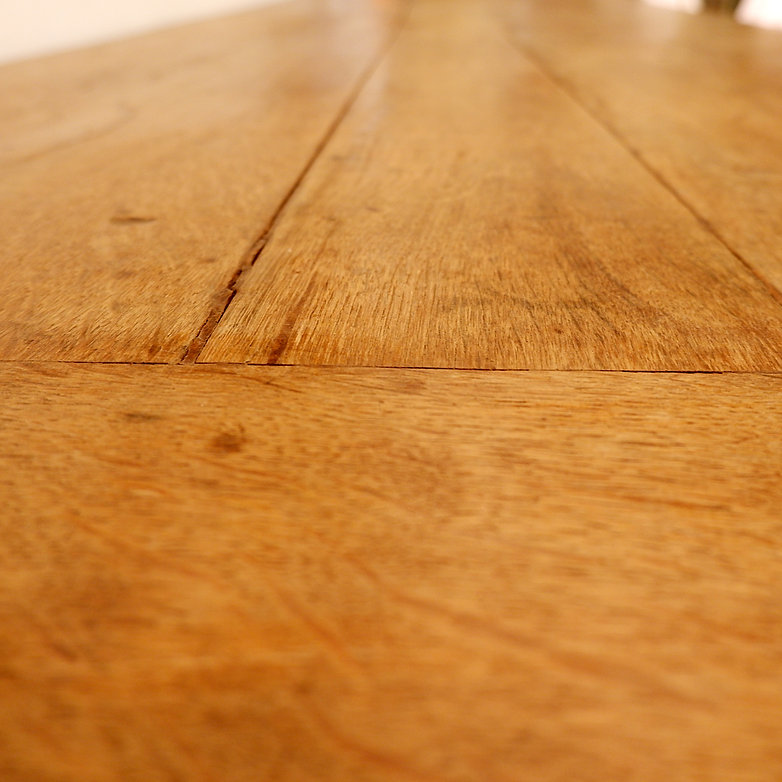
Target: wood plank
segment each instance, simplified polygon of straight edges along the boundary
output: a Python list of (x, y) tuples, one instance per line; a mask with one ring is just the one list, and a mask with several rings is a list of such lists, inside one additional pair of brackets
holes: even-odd
[(3, 238), (0, 265), (4, 286), (0, 317), (0, 359), (45, 358), (81, 360), (176, 361), (214, 308), (225, 304), (229, 280), (290, 189), (372, 59), (380, 52), (395, 16), (395, 3), (349, 2), (339, 7), (310, 0), (294, 0), (233, 17), (191, 25), (123, 42), (0, 68), (0, 234)]
[(779, 726), (782, 722), (782, 563), (778, 543), (782, 502), (782, 376), (607, 373), (509, 373), (391, 370), (6, 364), (0, 368), (4, 404), (0, 410), (0, 773), (5, 782), (203, 779), (238, 780), (600, 780), (613, 779), (771, 782), (782, 777)]
[(522, 3), (504, 3), (501, 7), (517, 40), (613, 129), (711, 225), (716, 233), (778, 291), (782, 291), (782, 71), (782, 32), (746, 28), (721, 15), (690, 16), (647, 6), (643, 3), (613, 0), (587, 0), (575, 4), (564, 0), (532, 0)]
[(710, 370), (775, 370), (782, 367), (782, 309), (767, 289), (600, 125), (509, 44), (491, 5), (463, 0), (447, 3), (418, 1), (401, 35), (283, 215), (258, 262), (240, 281), (238, 294), (201, 356), (204, 361), (487, 368)]

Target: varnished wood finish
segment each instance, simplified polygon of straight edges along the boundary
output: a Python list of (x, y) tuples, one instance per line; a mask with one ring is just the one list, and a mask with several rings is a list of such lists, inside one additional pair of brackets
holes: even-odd
[(782, 776), (779, 729), (782, 718), (782, 565), (778, 545), (782, 474), (782, 380), (781, 376), (477, 372), (200, 367), (5, 366), (0, 369), (0, 499), (3, 505), (0, 622), (0, 770), (5, 781), (221, 779), (225, 780), (556, 780), (657, 779), (769, 782)]
[[(770, 88), (782, 37), (640, 8), (629, 0), (485, 0), (292, 0), (247, 14), (0, 70), (0, 709), (0, 782), (660, 782), (777, 782), (782, 776), (782, 373), (782, 334), (775, 247), (776, 95)], [(394, 364), (395, 368), (238, 366), (220, 362)], [(433, 367), (514, 367), (588, 371), (471, 371)], [(728, 373), (606, 372), (598, 369), (749, 371)], [(708, 67), (730, 74), (727, 84), (701, 72)], [(195, 366), (146, 366), (137, 362), (198, 362)]]
[(604, 129), (511, 44), (490, 3), (458, 1), (416, 3), (400, 37), (286, 210), (258, 262), (241, 280), (237, 297), (202, 354), (203, 360), (269, 363), (506, 368), (694, 370), (776, 370), (782, 368), (782, 308), (769, 291)]
[(0, 69), (0, 224), (3, 294), (0, 306), (0, 357), (124, 361), (177, 361), (214, 311), (221, 312), (229, 293), (227, 285), (336, 118), (363, 73), (378, 56), (391, 30), (395, 5), (383, 3), (350, 3), (340, 8), (313, 1), (297, 0), (228, 19), (193, 25), (124, 42)]
[(727, 17), (712, 14), (696, 17), (664, 11), (633, 0), (583, 0), (528, 0), (496, 6), (516, 41), (625, 142), (697, 212), (727, 244), (773, 286), (782, 291), (782, 60), (782, 33), (738, 25)]

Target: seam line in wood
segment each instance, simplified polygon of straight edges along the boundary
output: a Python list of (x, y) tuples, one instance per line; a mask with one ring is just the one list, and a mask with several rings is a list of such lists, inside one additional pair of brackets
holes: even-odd
[[(626, 369), (594, 369), (590, 368), (572, 369), (487, 368), (483, 367), (457, 367), (414, 365), (329, 364), (282, 363), (278, 364), (243, 362), (205, 361), (192, 366), (204, 368), (217, 367), (229, 368), (260, 367), (279, 369), (317, 369), (346, 371), (355, 370), (407, 370), (439, 372), (463, 372), (486, 373), (549, 374), (559, 373), (578, 374), (596, 374), (683, 375), (718, 375), (782, 377), (782, 371), (728, 370), (690, 370), (682, 369), (660, 370)], [(176, 367), (185, 365), (181, 363), (160, 362), (68, 360), (64, 361), (47, 359), (39, 360), (0, 359), (0, 366), (49, 366), (53, 365), (74, 366)]]
[(214, 297), (215, 302), (196, 335), (188, 344), (177, 363), (182, 364), (195, 364), (210, 338), (228, 309), (236, 294), (242, 277), (254, 266), (266, 246), (277, 223), (285, 208), (299, 188), (360, 95), (364, 87), (385, 57), (404, 26), (409, 8), (409, 3), (389, 36), (361, 74), (350, 93), (319, 141), (297, 177), (275, 210), (259, 237), (254, 241), (227, 283)]
[(580, 91), (569, 80), (562, 76), (541, 56), (535, 51), (508, 35), (510, 45), (536, 66), (541, 73), (545, 76), (613, 137), (646, 171), (698, 220), (702, 227), (718, 240), (751, 274), (763, 284), (776, 303), (782, 306), (782, 292), (767, 279), (728, 242), (711, 222), (701, 215), (698, 211), (644, 156), (642, 152), (634, 147), (609, 121), (582, 99)]

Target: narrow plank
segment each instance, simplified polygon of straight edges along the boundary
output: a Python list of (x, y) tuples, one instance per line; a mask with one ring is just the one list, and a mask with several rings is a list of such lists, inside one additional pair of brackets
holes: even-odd
[(349, 2), (339, 7), (310, 0), (293, 0), (237, 16), (201, 23), (79, 52), (0, 68), (0, 234), (3, 238), (0, 265), (4, 286), (0, 316), (0, 359), (41, 358), (83, 360), (176, 361), (213, 308), (226, 301), (228, 282), (298, 176), (387, 36), (396, 13), (394, 3)]
[(415, 5), (404, 30), (280, 220), (258, 263), (240, 281), (238, 294), (201, 356), (204, 361), (487, 368), (776, 370), (782, 367), (782, 309), (765, 287), (611, 136), (512, 45), (491, 4), (461, 0), (450, 3), (422, 0)]
[(716, 15), (690, 16), (647, 6), (639, 2), (600, 0), (570, 3), (565, 0), (534, 0), (500, 5), (515, 37), (617, 132), (764, 278), (782, 292), (782, 113), (782, 32), (755, 29), (736, 24), (728, 17)]
[(779, 729), (782, 719), (782, 563), (778, 543), (782, 502), (782, 376), (603, 373), (502, 373), (407, 370), (66, 365), (0, 366), (4, 404), (0, 410), (0, 774), (5, 782), (203, 779), (238, 780), (600, 780), (613, 779), (771, 782), (782, 777)]

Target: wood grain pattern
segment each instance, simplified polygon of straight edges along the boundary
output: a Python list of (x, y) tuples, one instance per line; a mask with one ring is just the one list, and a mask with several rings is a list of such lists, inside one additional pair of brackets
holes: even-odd
[(782, 32), (752, 29), (715, 14), (695, 17), (646, 6), (642, 3), (611, 0), (587, 0), (573, 4), (564, 0), (532, 0), (522, 3), (501, 3), (498, 7), (517, 40), (617, 133), (705, 219), (717, 234), (778, 291), (782, 291), (782, 87)]
[(125, 361), (176, 361), (212, 310), (225, 303), (231, 278), (308, 161), (364, 71), (381, 50), (396, 14), (394, 3), (349, 2), (340, 7), (308, 0), (295, 0), (234, 17), (179, 28), (124, 42), (0, 68), (0, 236), (0, 270), (4, 284), (0, 316), (0, 359), (20, 358)]
[(144, 780), (520, 780), (679, 780), (771, 782), (782, 776), (782, 563), (778, 543), (782, 502), (782, 376), (603, 373), (500, 373), (406, 370), (40, 365), (0, 367), (4, 403), (0, 411), (0, 775), (5, 782)]
[(423, 0), (415, 5), (403, 32), (284, 213), (258, 262), (240, 281), (239, 292), (202, 354), (202, 360), (268, 363), (502, 368), (696, 370), (774, 370), (782, 367), (782, 309), (766, 288), (603, 128), (509, 44), (491, 5), (467, 0), (445, 4)]
[[(782, 376), (758, 371), (782, 369), (782, 308), (762, 276), (776, 280), (777, 95), (767, 93), (780, 60), (767, 35), (633, 8), (629, 2), (415, 0), (408, 24), (332, 137), (361, 81), (398, 27), (404, 0), (296, 0), (259, 11), (0, 70), (0, 271), (5, 282), (0, 310), (0, 781), (5, 782), (519, 782), (778, 782), (782, 774)], [(752, 373), (494, 372), (401, 368), (411, 366), (748, 370)], [(66, 360), (171, 362), (194, 356), (233, 290), (239, 292), (194, 366), (70, 363)], [(396, 369), (217, 365), (221, 362), (396, 364)], [(271, 220), (275, 231), (254, 266), (250, 247)], [(654, 110), (671, 148), (652, 136)], [(315, 160), (290, 201), (286, 194)], [(709, 62), (722, 76), (699, 73)]]

